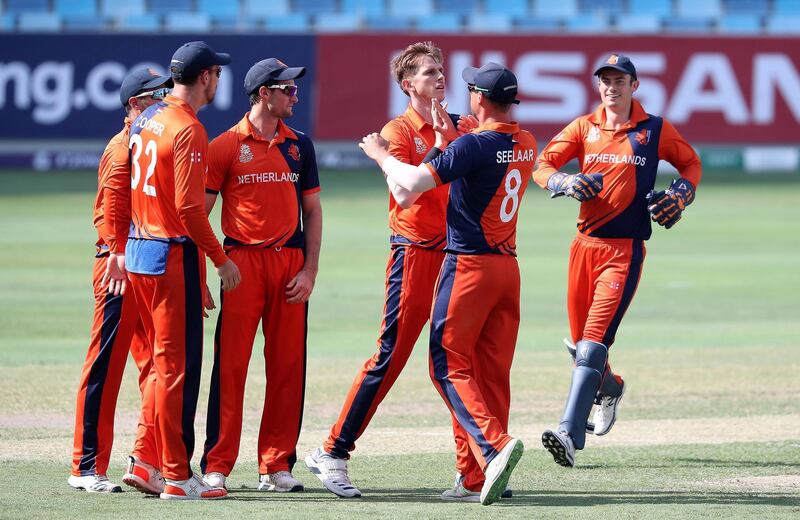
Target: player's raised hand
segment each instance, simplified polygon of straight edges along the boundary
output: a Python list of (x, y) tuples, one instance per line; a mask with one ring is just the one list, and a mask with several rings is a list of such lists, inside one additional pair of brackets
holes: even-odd
[(222, 289), (226, 291), (234, 289), (241, 282), (241, 275), (237, 265), (229, 258), (224, 264), (216, 268), (218, 275), (220, 276)]
[(460, 134), (464, 134), (469, 133), (473, 130), (479, 126), (479, 122), (475, 116), (471, 114), (461, 115), (459, 117), (457, 128)]
[(601, 192), (603, 188), (603, 181), (602, 174), (598, 173), (590, 174), (569, 174), (561, 172), (556, 172), (548, 178), (547, 186), (551, 193), (551, 198), (555, 198), (561, 196), (568, 196), (582, 202), (591, 199)]
[(124, 255), (118, 255), (114, 253), (110, 253), (107, 259), (105, 272), (101, 280), (102, 285), (108, 284), (108, 292), (114, 295), (124, 295), (127, 285), (128, 280), (125, 265), (125, 259)]
[(688, 205), (692, 203), (695, 197), (695, 188), (690, 182), (684, 179), (677, 179), (672, 181), (671, 185), (667, 190), (658, 192), (652, 191), (647, 195), (648, 206), (647, 207), (653, 221), (669, 230), (674, 225), (682, 218), (682, 213)]
[(435, 98), (431, 100), (431, 112), (434, 131), (437, 133), (437, 139), (441, 134), (441, 144), (445, 145), (459, 137), (459, 133), (457, 127), (446, 110), (447, 103), (442, 104)]
[(374, 160), (380, 165), (385, 158), (389, 156), (389, 152), (388, 150), (389, 144), (379, 133), (371, 133), (364, 137), (358, 145), (367, 156)]
[(202, 311), (205, 318), (209, 317), (207, 311), (212, 310), (216, 308), (215, 302), (207, 284), (206, 283), (203, 298), (203, 309)]
[(304, 303), (308, 300), (313, 290), (315, 282), (315, 276), (310, 272), (306, 270), (301, 270), (286, 286), (286, 291), (287, 303)]

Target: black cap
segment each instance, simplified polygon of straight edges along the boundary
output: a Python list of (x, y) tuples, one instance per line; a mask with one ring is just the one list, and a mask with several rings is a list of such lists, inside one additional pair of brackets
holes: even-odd
[(631, 75), (634, 80), (637, 79), (637, 75), (636, 70), (630, 58), (620, 53), (613, 53), (608, 57), (606, 61), (597, 68), (594, 73), (595, 76), (599, 76), (602, 70), (607, 69), (613, 69)]
[(519, 100), (515, 99), (518, 91), (517, 79), (512, 71), (496, 63), (490, 62), (479, 68), (471, 67), (465, 68), (462, 73), (462, 77), (468, 84), (473, 85), (489, 99), (498, 103), (511, 104), (519, 104)]
[(199, 75), (201, 71), (209, 68), (215, 65), (226, 65), (231, 62), (231, 58), (229, 54), (223, 53), (215, 53), (204, 41), (193, 41), (185, 44), (176, 50), (170, 63), (170, 69), (172, 76), (175, 80), (190, 79)]
[(244, 86), (246, 94), (250, 94), (269, 81), (278, 81), (295, 79), (304, 76), (306, 71), (305, 67), (288, 67), (286, 64), (275, 58), (269, 58), (258, 62), (251, 67), (247, 73), (244, 82)]
[(139, 68), (128, 73), (123, 80), (120, 89), (120, 100), (122, 105), (126, 107), (130, 98), (149, 90), (152, 90), (158, 87), (173, 87), (173, 80), (168, 76), (162, 76), (152, 69), (148, 68)]

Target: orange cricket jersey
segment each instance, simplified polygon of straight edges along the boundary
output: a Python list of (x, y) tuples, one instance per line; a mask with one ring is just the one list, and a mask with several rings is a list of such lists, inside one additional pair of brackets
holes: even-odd
[(182, 99), (169, 95), (162, 101), (146, 109), (134, 122), (130, 131), (129, 144), (131, 156), (131, 195), (132, 224), (130, 238), (163, 242), (191, 240), (208, 255), (216, 266), (222, 265), (227, 259), (209, 224), (204, 207), (204, 182), (208, 145), (206, 132), (191, 106)]
[(128, 142), (131, 120), (126, 116), (123, 129), (109, 141), (100, 159), (98, 171), (98, 187), (94, 207), (93, 222), (98, 234), (96, 245), (98, 253), (107, 249), (113, 253), (120, 253), (124, 251), (130, 225), (130, 168)]
[[(398, 205), (393, 196), (389, 193), (389, 226), (393, 234), (392, 243), (410, 243), (424, 247), (440, 249), (444, 247), (446, 238), (446, 209), (448, 197), (448, 187), (442, 186), (422, 194), (410, 208), (404, 209)], [(389, 150), (392, 156), (406, 164), (419, 165), (435, 142), (435, 133), (432, 127), (409, 105), (405, 113), (388, 122), (381, 131), (381, 135), (390, 143)]]
[(534, 174), (535, 183), (546, 189), (548, 177), (573, 158), (578, 158), (581, 173), (599, 173), (603, 174), (603, 189), (597, 197), (581, 203), (577, 227), (582, 234), (602, 238), (625, 238), (648, 239), (651, 234), (650, 218), (647, 209), (646, 194), (654, 188), (659, 160), (664, 159), (676, 167), (682, 177), (697, 187), (702, 175), (701, 163), (697, 154), (672, 125), (664, 119), (646, 113), (638, 101), (633, 100), (630, 120), (618, 130), (607, 128), (604, 108), (601, 104), (595, 112), (575, 119), (547, 145), (539, 158), (539, 168)]
[(264, 139), (253, 128), (246, 114), (236, 125), (213, 140), (209, 146), (209, 167), (206, 178), (206, 193), (222, 193), (222, 229), (226, 237), (225, 245), (249, 245), (263, 247), (305, 247), (301, 222), (302, 196), (319, 191), (320, 187), (315, 152), (312, 142), (306, 135), (287, 126), (283, 121), (279, 121), (276, 135), (270, 140)]

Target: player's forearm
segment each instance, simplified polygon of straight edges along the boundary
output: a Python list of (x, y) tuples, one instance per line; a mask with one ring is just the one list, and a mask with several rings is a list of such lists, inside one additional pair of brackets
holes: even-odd
[(303, 210), (303, 229), (305, 237), (304, 262), (303, 269), (311, 273), (316, 276), (319, 266), (319, 257), (321, 248), (322, 230), (322, 212), (321, 205), (313, 208)]
[(387, 176), (385, 178), (394, 199), (401, 208), (406, 209), (410, 208), (417, 200), (421, 194), (412, 192), (398, 185)]
[(103, 209), (104, 217), (101, 235), (108, 246), (110, 251), (114, 253), (124, 253), (126, 243), (130, 227), (130, 190), (116, 190), (107, 187), (103, 189)]
[(543, 189), (548, 189), (547, 183), (550, 176), (559, 171), (553, 165), (542, 162), (540, 162), (539, 168), (533, 172), (533, 181)]
[(436, 187), (435, 179), (424, 165), (418, 166), (414, 166), (403, 163), (388, 155), (380, 164), (383, 171), (390, 180), (399, 186), (415, 193), (421, 193), (427, 191)]
[(224, 252), (211, 227), (203, 208), (199, 206), (188, 206), (179, 209), (178, 216), (186, 229), (187, 233), (197, 246), (207, 254), (217, 268), (227, 261), (227, 257)]

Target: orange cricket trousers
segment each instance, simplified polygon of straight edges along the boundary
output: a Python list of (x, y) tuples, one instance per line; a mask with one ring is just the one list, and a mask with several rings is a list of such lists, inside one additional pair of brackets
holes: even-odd
[(457, 469), (465, 478), (464, 485), (469, 489), (479, 489), (483, 484), (485, 467), (511, 439), (507, 433), (510, 402), (510, 370), (515, 349), (520, 317), (520, 277), (516, 258), (508, 255), (461, 255), (447, 254), (438, 279), (431, 318), (430, 353), (431, 378), (452, 414), (455, 429), (461, 429), (469, 450), (464, 450), (457, 441)]
[(643, 239), (612, 239), (591, 237), (578, 233), (570, 248), (567, 303), (571, 335), (574, 343), (585, 340), (601, 343), (609, 347), (613, 344), (618, 327), (634, 296), (639, 282), (646, 251)]
[(215, 337), (215, 353), (208, 407), (206, 440), (201, 465), (202, 473), (217, 472), (229, 475), (238, 457), (241, 435), (245, 382), (259, 320), (265, 340), (263, 351), (266, 374), (266, 389), (258, 440), (259, 473), (264, 474), (292, 469), (296, 461), (296, 445), (302, 422), (306, 373), (307, 303), (290, 304), (286, 302), (286, 286), (304, 266), (304, 252), (298, 248), (273, 248), (234, 247), (227, 253), (239, 268), (243, 281), (237, 288), (223, 293)]
[(152, 404), (154, 411), (155, 434), (158, 457), (155, 466), (160, 468), (165, 478), (172, 480), (187, 480), (192, 474), (190, 463), (195, 444), (194, 423), (201, 373), (203, 338), (202, 292), (205, 275), (204, 257), (193, 242), (187, 241), (182, 243), (170, 242), (166, 260), (166, 269), (162, 275), (128, 274), (139, 305), (145, 331), (153, 346), (153, 353), (155, 380)]
[(355, 442), (363, 433), (378, 407), (402, 371), (425, 324), (429, 320), (435, 283), (445, 255), (442, 251), (411, 246), (397, 245), (392, 248), (386, 269), (384, 316), (375, 354), (365, 362), (358, 372), (348, 393), (337, 421), (332, 427), (324, 446), (324, 450), (339, 458), (349, 458), (349, 452), (355, 449)]
[(77, 397), (71, 474), (78, 476), (106, 474), (113, 442), (114, 416), (120, 386), (129, 350), (139, 370), (139, 383), (143, 404), (133, 452), (134, 456), (146, 461), (156, 461), (155, 433), (152, 417), (153, 413), (148, 397), (153, 391), (152, 357), (133, 292), (116, 296), (108, 293), (106, 285), (102, 284), (102, 278), (105, 272), (108, 253), (96, 257), (93, 270), (94, 314), (89, 346), (83, 367)]

